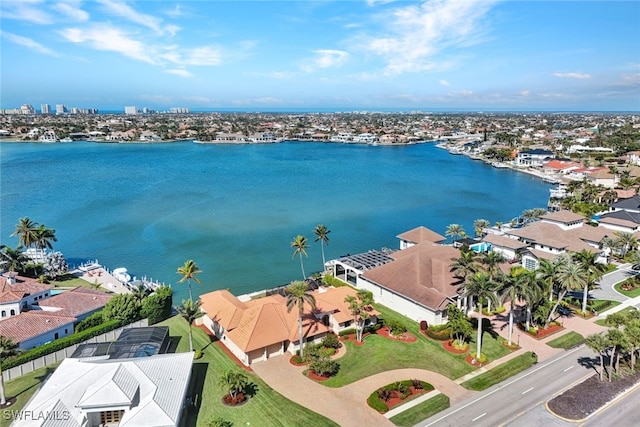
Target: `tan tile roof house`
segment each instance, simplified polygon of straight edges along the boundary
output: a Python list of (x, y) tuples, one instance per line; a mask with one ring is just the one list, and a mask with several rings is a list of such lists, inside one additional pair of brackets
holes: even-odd
[(403, 233), (397, 236), (398, 239), (400, 239), (400, 249), (404, 249), (407, 247), (427, 241), (437, 243), (445, 241), (446, 237), (442, 236), (439, 234), (423, 226), (420, 226), (413, 229)]
[(394, 261), (364, 272), (357, 282), (357, 287), (367, 289), (373, 292), (375, 300), (396, 310), (416, 320), (426, 320), (430, 323), (435, 324), (441, 323), (445, 315), (446, 307), (451, 303), (457, 303), (460, 281), (451, 271), (452, 259), (460, 257), (459, 249), (449, 246), (445, 246), (426, 241), (417, 245), (395, 252), (391, 255)]
[[(239, 360), (247, 366), (251, 364), (288, 351), (293, 354), (299, 348), (298, 337), (298, 308), (287, 311), (286, 298), (278, 294), (243, 302), (226, 290), (218, 290), (199, 296), (202, 303), (202, 309), (205, 314), (199, 321), (218, 337)], [(347, 296), (355, 296), (356, 291), (347, 286), (336, 288), (321, 288), (312, 292), (316, 302), (316, 309), (312, 312), (309, 306), (305, 304), (303, 318), (303, 334), (305, 342), (316, 341), (332, 331), (336, 333), (348, 327), (353, 317), (345, 300)], [(373, 311), (374, 317), (378, 313)]]

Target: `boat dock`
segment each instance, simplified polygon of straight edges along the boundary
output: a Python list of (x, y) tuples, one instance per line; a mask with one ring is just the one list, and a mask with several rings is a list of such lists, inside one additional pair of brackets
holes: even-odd
[(150, 291), (153, 291), (156, 287), (162, 284), (150, 280), (145, 277), (141, 279), (131, 278), (126, 272), (125, 268), (117, 268), (111, 271), (96, 261), (81, 265), (71, 272), (91, 284), (98, 283), (104, 290), (119, 294), (124, 294), (131, 293), (132, 288), (142, 284)]

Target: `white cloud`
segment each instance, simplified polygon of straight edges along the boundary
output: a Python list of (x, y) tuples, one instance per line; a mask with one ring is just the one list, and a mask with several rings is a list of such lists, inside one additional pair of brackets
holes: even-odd
[(562, 78), (583, 79), (590, 79), (591, 75), (583, 73), (559, 73), (557, 72), (552, 74), (556, 77)]
[(52, 7), (53, 9), (77, 22), (84, 22), (89, 20), (89, 14), (85, 11), (79, 8), (81, 5), (79, 1), (73, 0), (62, 2), (57, 3)]
[(519, 93), (521, 97), (522, 96), (525, 97), (529, 97), (530, 95), (530, 91), (526, 90), (524, 90)]
[(169, 10), (166, 10), (165, 13), (168, 16), (175, 18), (182, 16), (184, 14), (180, 5), (178, 4), (176, 4), (174, 8)]
[(172, 74), (187, 78), (193, 77), (193, 74), (188, 71), (184, 69), (167, 69), (163, 71), (167, 72), (166, 73)]
[(349, 55), (347, 52), (339, 50), (323, 49), (312, 51), (317, 56), (307, 61), (302, 67), (302, 69), (307, 72), (313, 72), (317, 68), (329, 68), (338, 67), (345, 63), (348, 59)]
[(32, 39), (14, 34), (2, 31), (1, 33), (3, 37), (13, 43), (23, 46), (32, 50), (39, 53), (54, 56), (59, 56), (57, 53), (47, 48), (41, 44), (37, 42)]
[(447, 80), (441, 79), (440, 81), (439, 79), (439, 84), (443, 86), (447, 86), (446, 87), (450, 86), (450, 84)]
[(220, 50), (214, 47), (206, 46), (190, 49), (185, 51), (183, 62), (185, 65), (204, 66), (210, 66), (219, 65), (221, 62), (221, 55)]
[(440, 69), (440, 61), (433, 58), (446, 48), (466, 47), (483, 41), (484, 21), (495, 0), (433, 0), (417, 5), (398, 7), (393, 12), (392, 17), (386, 19), (388, 31), (384, 37), (370, 37), (365, 43), (367, 49), (382, 57), (387, 63), (386, 70), (387, 74), (398, 74), (406, 72)]
[(97, 1), (106, 7), (108, 11), (118, 16), (120, 16), (133, 22), (139, 24), (152, 30), (159, 34), (163, 34), (163, 29), (161, 26), (162, 20), (153, 16), (135, 11), (135, 10), (125, 3), (108, 0), (99, 0)]
[(158, 64), (154, 52), (147, 46), (140, 42), (129, 37), (119, 29), (105, 25), (96, 25), (91, 27), (75, 28), (70, 28), (59, 31), (60, 35), (70, 42), (81, 44), (86, 44), (95, 49), (100, 50), (117, 52), (134, 59), (152, 64)]
[(41, 0), (4, 0), (0, 2), (2, 19), (10, 19), (29, 22), (41, 25), (47, 25), (54, 22), (52, 16), (45, 12), (43, 6), (44, 2)]

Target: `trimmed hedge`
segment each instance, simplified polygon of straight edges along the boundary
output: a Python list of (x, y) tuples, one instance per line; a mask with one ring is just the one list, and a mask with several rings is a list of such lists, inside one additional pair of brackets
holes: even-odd
[(344, 336), (357, 333), (355, 328), (350, 328), (339, 332), (339, 336)]
[(322, 279), (322, 283), (328, 286), (339, 287), (348, 286), (348, 284), (330, 274), (325, 274)]
[[(381, 390), (388, 390), (394, 392), (398, 392), (403, 395), (402, 399), (405, 399), (408, 395), (410, 387), (414, 385), (414, 382), (419, 380), (404, 380), (402, 381), (398, 381), (379, 388), (372, 393), (367, 400), (368, 405), (379, 412), (386, 413), (389, 409), (387, 405), (379, 396), (378, 391)], [(433, 385), (424, 381), (420, 381), (421, 389), (427, 392), (434, 390)]]
[(438, 331), (434, 330), (431, 328), (427, 328), (424, 332), (427, 336), (433, 339), (443, 341), (447, 340), (451, 338), (451, 330), (448, 328), (443, 329)]
[(102, 324), (71, 335), (51, 342), (3, 360), (1, 366), (2, 370), (9, 369), (14, 367), (73, 345), (118, 328), (122, 324), (117, 320), (112, 320)]

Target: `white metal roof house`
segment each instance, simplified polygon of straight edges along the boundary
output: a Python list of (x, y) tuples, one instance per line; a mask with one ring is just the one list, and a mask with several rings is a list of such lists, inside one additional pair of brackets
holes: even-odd
[(21, 412), (23, 419), (14, 421), (13, 426), (18, 427), (97, 427), (101, 426), (138, 427), (155, 427), (176, 426), (180, 424), (186, 395), (191, 374), (193, 353), (177, 353), (127, 359), (65, 359), (28, 403)]

